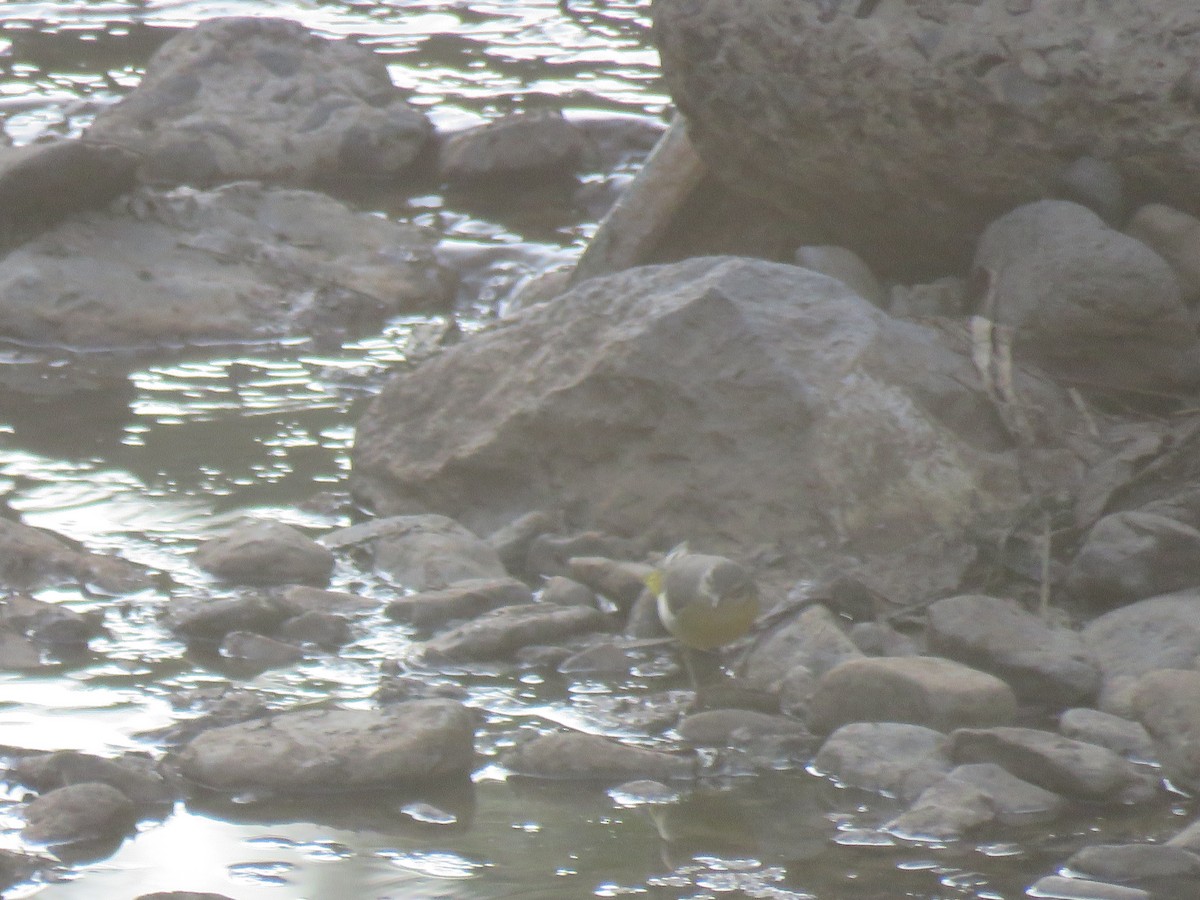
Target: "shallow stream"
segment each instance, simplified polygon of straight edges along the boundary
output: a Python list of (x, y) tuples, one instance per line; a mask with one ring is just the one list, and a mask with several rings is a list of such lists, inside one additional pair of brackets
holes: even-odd
[[(485, 718), (478, 743), (482, 763), (472, 786), (443, 796), (361, 798), (316, 804), (185, 803), (140, 826), (110, 857), (70, 860), (57, 875), (5, 895), (122, 900), (154, 890), (212, 890), (242, 900), (364, 898), (774, 897), (865, 898), (1015, 897), (1083, 842), (1156, 831), (1145, 822), (1082, 815), (1056, 833), (1008, 831), (951, 848), (900, 843), (875, 829), (896, 812), (890, 800), (848, 792), (800, 770), (723, 779), (676, 804), (649, 806), (600, 786), (503, 779), (488, 758), (520, 733), (565, 724), (601, 733), (624, 733), (620, 705), (681, 685), (676, 668), (650, 658), (625, 683), (615, 685), (541, 673), (471, 673), (462, 679)], [(383, 661), (403, 653), (411, 635), (381, 618), (339, 654), (250, 677), (193, 658), (156, 620), (169, 591), (218, 590), (187, 561), (195, 545), (247, 514), (276, 518), (317, 531), (352, 521), (343, 493), (356, 412), (407, 354), (413, 334), (439, 323), (409, 318), (333, 352), (301, 343), (225, 347), (166, 360), (141, 359), (119, 375), (103, 359), (0, 343), (4, 382), (26, 386), (0, 394), (0, 496), (21, 520), (169, 573), (172, 585), (119, 601), (60, 589), (37, 596), (81, 610), (104, 609), (109, 636), (92, 642), (90, 655), (35, 676), (0, 672), (0, 745), (109, 753), (157, 746), (137, 735), (192, 715), (171, 699), (184, 692), (239, 683), (282, 707), (323, 699), (370, 706)], [(182, 0), (10, 2), (0, 10), (0, 126), (16, 144), (48, 134), (76, 135), (98, 109), (134, 86), (149, 54), (174, 30), (218, 14), (270, 14), (294, 18), (327, 35), (356, 35), (387, 58), (394, 79), (442, 130), (465, 126), (513, 109), (559, 107), (570, 117), (630, 116), (660, 124), (667, 108), (650, 43), (648, 0), (440, 0), (279, 2)], [(439, 229), (444, 260), (462, 276), (458, 312), (467, 331), (487, 321), (512, 286), (527, 275), (576, 257), (595, 225), (595, 213), (569, 205), (497, 204), (484, 214), (431, 192), (417, 197), (358, 197), (364, 206)], [(336, 572), (333, 588), (386, 597), (402, 591), (346, 568)], [(20, 848), (16, 788), (0, 798), (0, 842)], [(56, 387), (65, 372), (87, 371), (102, 390), (77, 393)]]

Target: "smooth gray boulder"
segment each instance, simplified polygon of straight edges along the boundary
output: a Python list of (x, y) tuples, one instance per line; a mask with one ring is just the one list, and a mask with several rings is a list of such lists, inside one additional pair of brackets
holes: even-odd
[(335, 562), (333, 553), (320, 543), (286, 523), (264, 520), (249, 520), (241, 523), (226, 533), (205, 541), (196, 549), (193, 559), (198, 567), (226, 581), (243, 584), (266, 585), (299, 583), (320, 586), (327, 584)]
[(1138, 680), (1132, 698), (1133, 712), (1154, 740), (1158, 759), (1167, 778), (1178, 787), (1193, 794), (1200, 789), (1200, 670), (1165, 669), (1147, 673)]
[(134, 803), (120, 791), (104, 782), (82, 782), (55, 789), (36, 798), (24, 810), (26, 825), (21, 833), (24, 839), (31, 842), (53, 845), (115, 839), (128, 832), (133, 826), (136, 813)]
[(1200, 573), (1196, 569), (1195, 561), (1200, 555), (1200, 529), (1173, 518), (1143, 509), (1120, 511), (1103, 517), (1091, 528), (1071, 563), (1067, 575), (1067, 587), (1073, 595), (1094, 608), (1112, 607), (1186, 588), (1200, 586)]
[[(900, 598), (957, 582), (962, 566), (962, 526), (985, 515), (1002, 516), (1022, 502), (1022, 480), (1039, 469), (1035, 453), (1018, 465), (1012, 438), (982, 388), (962, 337), (887, 316), (832, 279), (800, 268), (744, 258), (715, 257), (644, 268), (586, 281), (552, 303), (535, 306), (453, 347), (389, 382), (360, 419), (353, 454), (352, 491), (382, 514), (432, 510), (454, 516), (483, 534), (533, 508), (562, 507), (590, 526), (670, 545), (684, 538), (710, 552), (738, 557), (764, 545), (783, 548), (805, 572), (831, 543), (888, 559), (871, 570)], [(1018, 387), (1034, 412), (1044, 445), (1077, 416), (1053, 387), (1018, 374)]]
[(1013, 351), (1017, 359), (1026, 359), (1080, 388), (1162, 391), (1195, 384), (1200, 377), (1200, 343), (1181, 295), (1179, 279), (1166, 261), (1143, 243), (1108, 227), (1091, 209), (1065, 201), (1044, 200), (1019, 207), (990, 223), (979, 240), (973, 266), (984, 288), (978, 313), (1014, 330)]
[(544, 778), (598, 780), (617, 782), (638, 779), (670, 780), (695, 778), (699, 762), (694, 756), (675, 754), (628, 745), (602, 736), (575, 732), (555, 732), (536, 737), (503, 754), (500, 759), (500, 764), (516, 774)]
[(1157, 795), (1156, 780), (1141, 769), (1107, 748), (1070, 739), (1054, 733), (1023, 727), (997, 727), (982, 729), (961, 728), (951, 733), (947, 753), (957, 763), (995, 763), (1018, 777), (1068, 798), (1097, 802), (1130, 803), (1147, 801)]
[(882, 272), (961, 268), (987, 222), (1021, 203), (1053, 196), (1078, 196), (1078, 160), (1086, 156), (1112, 165), (1127, 184), (1132, 205), (1157, 197), (1191, 213), (1200, 208), (1200, 125), (1191, 108), (1200, 88), (1193, 61), (1200, 56), (1200, 8), (1180, 0), (1116, 0), (1102, 5), (1076, 0), (1053, 4), (993, 0), (929, 0), (913, 3), (800, 3), (790, 0), (654, 0), (654, 34), (669, 92), (690, 122), (690, 134), (700, 155), (724, 181), (805, 221), (822, 223), (828, 241), (855, 249)]
[(335, 342), (381, 324), (387, 317), (407, 311), (443, 309), (450, 301), (448, 282), (434, 255), (435, 233), (355, 211), (324, 195), (301, 190), (268, 189), (250, 181), (205, 191), (180, 188), (167, 192), (144, 189), (122, 198), (105, 210), (79, 213), (0, 258), (0, 337), (90, 348), (120, 348), (222, 342), (302, 336)]
[(389, 618), (424, 628), (434, 627), (455, 619), (470, 619), (498, 607), (532, 603), (534, 594), (526, 584), (513, 578), (463, 579), (443, 588), (416, 592), (389, 602), (384, 611)]
[(963, 726), (1006, 725), (1014, 720), (1017, 710), (1016, 699), (1010, 687), (994, 676), (944, 658), (907, 656), (903, 657), (849, 659), (832, 668), (821, 677), (809, 703), (808, 723), (816, 732), (826, 733), (848, 722), (899, 722), (916, 724), (944, 731)]
[(335, 176), (394, 176), (404, 173), (417, 160), (433, 133), (426, 117), (405, 101), (402, 91), (392, 84), (383, 58), (351, 40), (328, 40), (312, 33), (296, 21), (264, 17), (211, 18), (169, 40), (155, 52), (138, 87), (121, 101), (101, 111), (86, 133), (89, 139), (108, 141), (142, 154), (141, 179), (153, 183), (206, 185), (249, 178), (299, 185)]
[(559, 607), (544, 602), (500, 607), (434, 637), (423, 645), (422, 653), (426, 659), (435, 662), (441, 661), (462, 662), (476, 660), (510, 660), (521, 648), (536, 644), (554, 644), (590, 631), (597, 631), (604, 627), (606, 619), (597, 609), (578, 606)]
[(927, 788), (941, 779), (953, 766), (946, 753), (946, 734), (919, 725), (888, 722), (875, 723), (853, 723), (842, 726), (825, 740), (813, 761), (814, 769), (850, 787), (892, 794), (906, 800), (913, 800)]
[(584, 132), (569, 122), (558, 111), (538, 111), (508, 115), (487, 123), (444, 136), (438, 151), (438, 168), (440, 177), (453, 185), (467, 186), (484, 184), (512, 188), (530, 184), (536, 179), (573, 176), (582, 164), (589, 143)]
[(996, 675), (1003, 679), (1023, 701), (1056, 708), (1087, 702), (1096, 695), (1101, 683), (1100, 671), (1091, 660), (1078, 633), (1064, 628), (1053, 628), (1012, 601), (981, 595), (962, 595), (937, 601), (927, 611), (926, 640), (931, 651)]
[(1132, 718), (1132, 693), (1139, 677), (1158, 669), (1191, 669), (1200, 657), (1200, 590), (1192, 589), (1147, 599), (1113, 610), (1093, 620), (1081, 631), (1084, 641), (1103, 676), (1103, 685), (1098, 705), (1104, 711)]
[(847, 636), (830, 610), (822, 604), (814, 604), (779, 622), (758, 636), (739, 664), (739, 675), (752, 685), (767, 691), (778, 691), (792, 671), (800, 667), (818, 677), (848, 659), (860, 658), (864, 655)]
[(471, 713), (458, 701), (433, 699), (392, 704), (383, 710), (353, 709), (326, 709), (285, 712), (264, 718), (202, 731), (180, 750), (176, 762), (183, 777), (206, 788), (229, 793), (258, 795), (343, 792), (396, 788), (467, 776), (474, 763), (474, 721)]
[(142, 567), (117, 557), (90, 552), (46, 530), (28, 526), (0, 516), (0, 587), (20, 591), (75, 582), (88, 584), (106, 592), (117, 594), (139, 591), (153, 586), (150, 573)]

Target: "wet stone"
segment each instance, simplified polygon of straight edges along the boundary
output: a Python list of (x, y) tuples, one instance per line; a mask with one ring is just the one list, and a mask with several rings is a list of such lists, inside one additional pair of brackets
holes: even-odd
[(997, 765), (984, 763), (959, 766), (921, 793), (911, 808), (888, 824), (886, 829), (903, 837), (942, 840), (958, 839), (974, 828), (994, 822), (1004, 825), (1017, 825), (1051, 822), (1063, 812), (1066, 802), (1062, 797), (1016, 777)]
[(1174, 785), (1193, 794), (1200, 790), (1200, 672), (1193, 670), (1162, 670), (1145, 674), (1138, 681), (1133, 694), (1133, 712), (1154, 740), (1158, 761), (1162, 764), (1164, 773)]
[(697, 763), (695, 758), (630, 746), (601, 736), (572, 732), (560, 732), (538, 736), (501, 756), (501, 764), (514, 773), (533, 777), (623, 781), (638, 779), (666, 780), (695, 777)]
[(166, 626), (185, 639), (218, 640), (228, 633), (237, 631), (270, 632), (289, 617), (288, 612), (280, 608), (268, 595), (246, 594), (233, 597), (212, 598), (191, 596), (172, 599), (163, 615)]
[(1127, 844), (1123, 845), (1097, 844), (1085, 847), (1072, 855), (1066, 864), (1067, 868), (1097, 879), (1115, 882), (1143, 882), (1164, 879), (1194, 879), (1200, 875), (1200, 856), (1182, 847), (1153, 844)]
[(1059, 731), (1066, 737), (1105, 747), (1133, 760), (1146, 761), (1156, 759), (1156, 752), (1153, 740), (1144, 727), (1138, 722), (1090, 708), (1076, 708), (1064, 711), (1059, 718)]
[(1031, 896), (1053, 898), (1067, 898), (1067, 900), (1124, 900), (1152, 900), (1151, 894), (1141, 889), (1084, 879), (1063, 877), (1055, 875), (1042, 877), (1032, 885), (1026, 893)]
[(1200, 297), (1200, 219), (1167, 205), (1155, 203), (1143, 206), (1135, 212), (1125, 229), (1126, 233), (1148, 245), (1170, 264), (1179, 278), (1185, 300), (1193, 302)]
[(759, 637), (747, 654), (739, 669), (740, 674), (749, 681), (769, 690), (778, 686), (793, 668), (801, 665), (814, 674), (821, 675), (846, 660), (862, 657), (862, 653), (844, 633), (828, 609), (822, 605), (812, 605)]
[(574, 558), (587, 557), (614, 559), (639, 559), (644, 555), (640, 546), (637, 542), (596, 531), (588, 531), (569, 535), (542, 533), (530, 543), (526, 564), (528, 571), (535, 574), (546, 576), (558, 575), (571, 576), (570, 560)]
[(557, 112), (538, 112), (511, 114), (483, 125), (446, 135), (439, 150), (438, 167), (442, 179), (453, 184), (503, 181), (507, 185), (526, 179), (557, 175), (572, 176), (581, 164), (588, 142), (583, 133)]
[(116, 838), (132, 827), (135, 815), (133, 802), (120, 791), (107, 784), (96, 782), (85, 782), (56, 789), (41, 795), (25, 808), (24, 815), (27, 823), (21, 834), (27, 841), (55, 845)]
[(634, 658), (628, 650), (611, 641), (604, 641), (569, 656), (558, 663), (557, 669), (561, 674), (572, 675), (618, 675), (628, 673)]
[(177, 787), (165, 776), (153, 760), (132, 754), (113, 759), (109, 759), (76, 751), (59, 751), (23, 757), (9, 767), (8, 777), (16, 782), (27, 785), (42, 793), (79, 783), (104, 783), (118, 790), (136, 804), (169, 802), (179, 795)]
[(533, 602), (533, 593), (525, 583), (511, 578), (484, 578), (459, 581), (444, 588), (417, 592), (390, 602), (384, 612), (390, 619), (411, 624), (419, 628), (432, 628), (456, 619), (470, 619), (496, 608)]
[(41, 648), (22, 634), (5, 629), (0, 629), (0, 669), (22, 671), (38, 669), (51, 664), (42, 660)]
[(273, 595), (278, 605), (294, 617), (307, 612), (349, 614), (369, 612), (378, 609), (381, 604), (378, 600), (355, 594), (339, 591), (332, 591), (305, 585), (289, 585), (277, 589)]
[(526, 574), (526, 564), (530, 547), (535, 539), (542, 535), (557, 531), (561, 527), (560, 517), (544, 510), (535, 510), (523, 515), (488, 535), (487, 541), (496, 551), (506, 570), (513, 575), (522, 576)]
[(552, 576), (547, 578), (538, 595), (539, 601), (564, 606), (597, 607), (597, 597), (590, 588), (579, 582), (563, 576)]
[(1015, 718), (1017, 706), (1012, 690), (1001, 679), (950, 660), (930, 657), (853, 658), (826, 672), (820, 679), (810, 702), (809, 724), (817, 732), (828, 732), (847, 722), (863, 721), (912, 723), (946, 731), (958, 727), (975, 725), (982, 726), (1007, 724)]
[(1157, 794), (1157, 782), (1119, 755), (1106, 748), (1070, 739), (1050, 732), (1018, 727), (997, 727), (986, 729), (960, 729), (951, 733), (948, 754), (957, 763), (991, 762), (1001, 766), (1014, 775), (1046, 789), (1072, 799), (1115, 803), (1146, 802)]
[(885, 722), (881, 723), (854, 723), (842, 726), (826, 739), (812, 763), (815, 769), (847, 786), (894, 795), (910, 801), (938, 780), (953, 767), (946, 751), (947, 737), (940, 732), (918, 725)]
[(445, 516), (430, 514), (410, 516), (392, 516), (332, 531), (322, 537), (321, 542), (330, 549), (365, 554), (372, 566), (397, 584), (418, 592), (446, 587), (457, 582), (480, 579), (505, 579), (507, 574), (496, 551), (486, 542), (457, 522)]
[(553, 643), (591, 631), (601, 630), (606, 624), (605, 618), (598, 610), (581, 607), (558, 607), (543, 603), (533, 603), (494, 610), (435, 637), (424, 644), (423, 653), (426, 659), (456, 661), (511, 659), (520, 648), (533, 644)]
[(194, 738), (180, 751), (176, 761), (182, 776), (206, 788), (232, 793), (299, 793), (358, 790), (416, 784), (464, 776), (472, 769), (474, 726), (471, 713), (457, 701), (433, 699), (397, 703), (383, 710), (335, 709), (285, 712), (262, 719), (206, 730)]
[(692, 745), (722, 748), (736, 748), (742, 751), (750, 765), (775, 768), (785, 764), (803, 765), (810, 759), (820, 740), (800, 722), (787, 717), (748, 709), (723, 708), (690, 713), (676, 726), (680, 736)]
[(910, 656), (919, 655), (920, 649), (913, 639), (883, 622), (858, 622), (849, 629), (848, 636), (858, 649), (868, 656)]
[(1079, 635), (1073, 631), (1049, 626), (1011, 601), (980, 595), (966, 595), (940, 600), (929, 607), (926, 636), (931, 651), (998, 676), (1008, 684), (1022, 701), (1055, 707), (1081, 704), (1094, 697), (1100, 686), (1100, 673), (1090, 659)]
[(580, 556), (569, 559), (568, 566), (570, 577), (611, 601), (623, 612), (628, 612), (646, 587), (646, 578), (654, 571), (654, 567), (648, 564), (609, 559), (595, 556)]
[(384, 60), (352, 40), (323, 40), (296, 22), (279, 18), (230, 17), (210, 19), (173, 37), (156, 50), (138, 87), (121, 101), (102, 110), (86, 135), (126, 146), (144, 156), (142, 179), (163, 183), (210, 183), (255, 178), (295, 183), (339, 175), (395, 176), (410, 168), (430, 138), (431, 127), (425, 116), (405, 102), (401, 91), (391, 83)]
[(233, 631), (226, 635), (220, 644), (220, 653), (225, 658), (267, 667), (278, 667), (287, 666), (302, 660), (305, 655), (303, 648), (249, 631)]
[(277, 636), (284, 641), (313, 644), (322, 648), (331, 650), (349, 643), (353, 638), (348, 618), (334, 613), (311, 610), (285, 620), (277, 630)]
[(0, 517), (0, 585), (16, 591), (69, 583), (83, 583), (113, 594), (131, 593), (153, 586), (150, 577), (144, 568), (115, 557), (88, 552), (45, 530), (28, 526)]
[(199, 567), (227, 581), (245, 584), (266, 584), (295, 583), (323, 585), (328, 582), (334, 563), (333, 553), (291, 526), (279, 522), (251, 521), (239, 525), (225, 535), (208, 540), (197, 549), (194, 559)]

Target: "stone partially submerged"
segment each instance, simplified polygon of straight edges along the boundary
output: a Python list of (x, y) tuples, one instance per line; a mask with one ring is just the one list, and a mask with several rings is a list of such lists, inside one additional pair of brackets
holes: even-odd
[(182, 776), (203, 787), (229, 793), (274, 794), (348, 792), (402, 787), (467, 776), (474, 763), (474, 726), (471, 713), (455, 700), (414, 700), (379, 710), (322, 709), (286, 712), (271, 717), (207, 730), (192, 739), (180, 752), (177, 762)]
[(412, 165), (427, 145), (433, 130), (425, 116), (406, 102), (401, 91), (391, 83), (384, 59), (350, 40), (328, 40), (313, 34), (296, 21), (263, 17), (213, 18), (165, 42), (150, 60), (143, 80), (128, 97), (101, 112), (86, 134), (90, 139), (106, 141), (134, 150), (143, 156), (142, 179), (154, 183), (205, 185), (248, 178), (295, 184), (309, 183), (323, 176), (396, 176)]
[(81, 213), (19, 247), (0, 260), (0, 337), (92, 348), (155, 346), (311, 336), (332, 340), (380, 325), (387, 317), (407, 311), (441, 309), (450, 301), (448, 282), (434, 257), (435, 235), (430, 231), (355, 212), (327, 196), (305, 191), (267, 188), (248, 181), (205, 192), (182, 188), (168, 193), (146, 190), (107, 210)]
[[(685, 538), (714, 552), (733, 554), (768, 545), (811, 559), (824, 544), (917, 557), (916, 544), (933, 540), (939, 548), (919, 565), (926, 586), (951, 557), (944, 549), (965, 524), (1021, 505), (1030, 459), (1019, 465), (1014, 440), (981, 386), (961, 335), (893, 319), (830, 278), (800, 268), (741, 258), (701, 258), (586, 281), (552, 304), (538, 305), (391, 380), (360, 420), (354, 452), (353, 491), (382, 514), (437, 511), (484, 533), (532, 508), (562, 508), (590, 527), (667, 543)], [(1041, 418), (1032, 426), (1050, 439), (1076, 415), (1055, 390), (1018, 372), (1017, 389)]]

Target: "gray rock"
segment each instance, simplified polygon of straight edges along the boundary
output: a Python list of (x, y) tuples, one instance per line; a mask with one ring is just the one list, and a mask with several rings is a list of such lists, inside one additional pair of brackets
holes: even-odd
[(739, 667), (739, 673), (752, 685), (769, 691), (777, 690), (793, 669), (801, 666), (813, 675), (819, 676), (846, 660), (858, 658), (863, 655), (841, 629), (830, 611), (823, 605), (812, 605), (758, 637)]
[(752, 745), (771, 739), (786, 739), (798, 745), (815, 745), (816, 739), (802, 722), (783, 715), (775, 715), (744, 709), (715, 709), (689, 714), (679, 723), (677, 730), (683, 739), (697, 745), (718, 746), (739, 746)]
[(1171, 265), (1179, 279), (1183, 298), (1191, 304), (1200, 298), (1200, 219), (1172, 207), (1159, 203), (1152, 203), (1138, 208), (1124, 230), (1128, 235), (1145, 243)]
[(441, 178), (450, 183), (502, 182), (507, 186), (519, 185), (532, 179), (553, 176), (572, 176), (581, 166), (589, 142), (584, 134), (555, 110), (512, 114), (482, 125), (451, 134), (444, 138), (438, 153), (438, 167)]
[(32, 787), (41, 794), (74, 784), (87, 783), (102, 783), (116, 789), (135, 804), (168, 803), (180, 796), (177, 788), (153, 760), (132, 754), (110, 759), (75, 751), (59, 751), (51, 753), (36, 754), (18, 759), (7, 769), (10, 780)]
[[(359, 421), (351, 490), (382, 514), (420, 506), (439, 510), (485, 532), (529, 508), (560, 507), (611, 533), (644, 535), (662, 545), (683, 536), (717, 555), (747, 556), (763, 545), (793, 548), (790, 564), (808, 570), (824, 541), (870, 553), (881, 592), (900, 600), (938, 585), (958, 582), (965, 562), (961, 526), (981, 515), (1012, 510), (1022, 492), (1019, 479), (1038, 467), (1017, 465), (1010, 440), (979, 382), (965, 347), (938, 330), (893, 319), (827, 277), (795, 267), (738, 258), (704, 258), (585, 281), (555, 303), (539, 305), (463, 342), (390, 381)], [(1018, 390), (1042, 420), (1047, 440), (1078, 416), (1055, 390), (1018, 374)], [(620, 554), (574, 550), (570, 556)]]
[(4, 629), (0, 631), (0, 669), (23, 671), (31, 671), (53, 664), (42, 659), (42, 648), (22, 634)]
[(787, 210), (801, 221), (821, 220), (833, 242), (854, 248), (880, 269), (947, 269), (962, 261), (988, 220), (1018, 204), (1058, 194), (1082, 148), (1098, 159), (1110, 162), (1139, 194), (1169, 198), (1188, 212), (1200, 205), (1200, 191), (1191, 175), (1200, 164), (1200, 128), (1187, 109), (1198, 88), (1192, 62), (1200, 53), (1200, 8), (1174, 0), (1121, 0), (1099, 6), (1074, 1), (1069, 7), (1005, 0), (929, 0), (916, 7), (908, 3), (796, 3), (791, 0), (655, 0), (654, 31), (668, 90), (691, 124), (690, 133), (699, 153), (728, 184)]
[(1005, 680), (1021, 700), (1058, 708), (1089, 701), (1096, 695), (1100, 685), (1100, 672), (1090, 659), (1078, 633), (1061, 628), (1053, 628), (1012, 601), (980, 595), (962, 595), (941, 600), (928, 607), (926, 637), (931, 651), (996, 675)]
[(487, 536), (487, 541), (495, 549), (505, 568), (508, 572), (518, 576), (525, 574), (529, 550), (532, 543), (540, 535), (556, 531), (561, 527), (560, 517), (544, 510), (537, 510), (527, 513), (500, 527)]
[(462, 661), (511, 659), (520, 648), (535, 644), (550, 643), (602, 628), (606, 620), (599, 610), (581, 607), (556, 607), (541, 602), (495, 609), (429, 640), (423, 646), (423, 655), (430, 660)]
[(994, 822), (1005, 825), (1051, 822), (1063, 812), (1066, 802), (1062, 797), (1016, 777), (997, 765), (982, 763), (959, 766), (921, 793), (911, 808), (884, 826), (887, 830), (903, 837), (919, 839), (950, 840), (960, 838), (967, 832), (982, 825)]
[(306, 710), (282, 713), (263, 719), (211, 729), (198, 734), (179, 752), (177, 762), (181, 775), (206, 788), (236, 794), (271, 794), (346, 791), (420, 784), (467, 776), (474, 762), (472, 713), (455, 700), (412, 700), (389, 706), (384, 710), (346, 709)]
[(1144, 727), (1135, 721), (1090, 708), (1076, 708), (1064, 711), (1059, 718), (1059, 731), (1066, 737), (1105, 747), (1135, 761), (1148, 761), (1156, 759), (1156, 752), (1153, 740)]
[(533, 592), (522, 582), (509, 578), (486, 578), (458, 581), (445, 588), (417, 592), (390, 602), (385, 609), (386, 616), (394, 620), (410, 623), (420, 628), (435, 627), (455, 619), (470, 619), (496, 608), (533, 602)]
[(413, 165), (433, 132), (425, 116), (404, 101), (401, 91), (391, 83), (384, 60), (351, 40), (325, 40), (295, 22), (277, 18), (233, 17), (210, 19), (170, 39), (155, 52), (138, 87), (120, 102), (101, 111), (87, 133), (88, 138), (113, 142), (143, 154), (142, 179), (153, 182), (207, 184), (250, 178), (300, 184), (331, 176), (397, 176)]
[(328, 650), (332, 650), (349, 643), (352, 637), (349, 620), (345, 616), (328, 612), (310, 610), (283, 621), (276, 632), (280, 639), (291, 642), (313, 644)]
[(133, 802), (120, 791), (108, 784), (97, 782), (85, 782), (56, 789), (41, 795), (25, 807), (24, 814), (27, 823), (21, 833), (24, 839), (31, 842), (55, 845), (116, 838), (130, 830), (134, 824), (135, 811)]
[(491, 546), (454, 520), (442, 515), (413, 515), (388, 517), (332, 531), (320, 538), (324, 545), (335, 550), (353, 549), (367, 554), (373, 567), (396, 583), (416, 591), (442, 588), (457, 582), (478, 579), (505, 579), (507, 574), (496, 552)]
[(1200, 530), (1169, 517), (1144, 510), (1127, 510), (1105, 516), (1092, 527), (1069, 567), (1067, 585), (1072, 594), (1094, 607), (1112, 607), (1181, 589), (1200, 585), (1200, 573), (1195, 572), (1195, 559), (1200, 553)]
[(798, 248), (795, 254), (795, 262), (798, 266), (827, 275), (840, 281), (864, 299), (879, 307), (884, 307), (887, 294), (870, 268), (857, 254), (845, 247), (825, 245), (811, 245)]
[(14, 590), (26, 590), (74, 582), (84, 583), (109, 593), (119, 594), (142, 590), (152, 586), (152, 579), (144, 568), (116, 557), (89, 552), (45, 530), (28, 526), (0, 517), (0, 586)]
[(172, 597), (163, 615), (166, 626), (185, 639), (218, 640), (228, 633), (238, 631), (271, 632), (291, 614), (266, 595), (245, 594), (240, 596), (211, 598), (202, 596)]
[(134, 187), (138, 155), (118, 147), (89, 141), (73, 140), (31, 144), (18, 148), (0, 147), (0, 249), (17, 244), (77, 211), (102, 207), (114, 198)]
[(828, 737), (812, 762), (815, 769), (850, 787), (891, 794), (910, 801), (914, 799), (951, 769), (952, 765), (945, 752), (946, 736), (939, 732), (919, 725), (886, 722), (882, 723), (854, 723), (843, 726)]
[(1109, 612), (1093, 620), (1082, 631), (1084, 642), (1103, 674), (1104, 682), (1099, 707), (1105, 711), (1131, 718), (1131, 693), (1137, 679), (1145, 673), (1159, 669), (1191, 669), (1200, 655), (1200, 590), (1188, 590), (1144, 600)]
[(626, 613), (630, 611), (638, 598), (646, 588), (646, 578), (656, 569), (652, 565), (593, 556), (579, 556), (568, 559), (569, 576), (616, 604), (619, 609)]
[(167, 193), (146, 189), (126, 197), (106, 211), (81, 213), (12, 251), (0, 261), (0, 336), (91, 348), (136, 347), (309, 336), (332, 342), (379, 326), (390, 314), (444, 308), (451, 298), (448, 283), (434, 256), (435, 233), (355, 211), (324, 195), (299, 190), (265, 189), (254, 183), (244, 182), (205, 192), (182, 188)]
[(820, 679), (809, 704), (809, 726), (823, 734), (849, 722), (900, 722), (922, 725), (943, 731), (964, 726), (1002, 725), (1014, 721), (1017, 705), (1011, 688), (996, 677), (950, 660), (930, 657), (852, 658), (829, 670)]
[(619, 782), (635, 779), (671, 780), (692, 778), (696, 775), (697, 763), (696, 758), (630, 746), (598, 735), (570, 732), (541, 735), (502, 755), (499, 763), (514, 773), (535, 777), (599, 780)]
[(220, 646), (220, 653), (225, 658), (253, 664), (262, 667), (281, 667), (291, 665), (305, 658), (304, 650), (296, 645), (247, 631), (233, 631), (224, 636)]
[(1046, 200), (1020, 207), (991, 223), (981, 238), (974, 258), (975, 271), (986, 274), (989, 292), (980, 313), (1014, 329), (1013, 353), (1081, 386), (1142, 390), (1169, 390), (1194, 382), (1200, 373), (1196, 365), (1198, 342), (1172, 268), (1143, 243), (1111, 229), (1090, 210), (1071, 202)]
[(1200, 856), (1182, 847), (1151, 844), (1097, 844), (1085, 847), (1073, 854), (1066, 863), (1067, 868), (1090, 877), (1112, 882), (1149, 881), (1160, 879), (1182, 879), (1200, 877)]
[(959, 729), (950, 734), (948, 755), (958, 763), (995, 763), (1018, 777), (1044, 788), (1072, 799), (1103, 802), (1144, 802), (1156, 795), (1155, 782), (1132, 764), (1109, 749), (1067, 738), (1050, 732), (1020, 727), (998, 727), (985, 729)]
[(644, 553), (638, 542), (595, 531), (586, 531), (572, 534), (540, 534), (529, 545), (526, 567), (529, 572), (540, 576), (570, 575), (571, 569), (570, 561), (576, 557), (616, 559), (642, 558)]
[(251, 520), (238, 525), (226, 534), (207, 540), (198, 547), (193, 558), (197, 566), (227, 581), (244, 584), (264, 585), (290, 583), (323, 585), (328, 582), (335, 560), (331, 551), (295, 528), (280, 522)]
[(1166, 842), (1166, 846), (1175, 847), (1181, 847), (1195, 853), (1200, 854), (1200, 819), (1193, 822), (1173, 836)]
[(38, 644), (57, 650), (76, 650), (85, 647), (90, 639), (105, 633), (103, 609), (82, 613), (60, 604), (41, 601), (22, 593), (11, 593), (0, 605), (0, 629), (27, 636)]
[(1164, 774), (1173, 784), (1193, 794), (1200, 789), (1200, 671), (1166, 669), (1148, 673), (1139, 678), (1132, 697), (1133, 712), (1154, 740), (1158, 759), (1162, 765)]
[(273, 599), (276, 605), (285, 610), (291, 615), (298, 616), (309, 612), (322, 613), (336, 613), (346, 615), (358, 614), (379, 609), (382, 601), (346, 592), (327, 590), (306, 585), (289, 585), (281, 588), (274, 594)]
[(1031, 896), (1053, 898), (1066, 898), (1066, 900), (1152, 900), (1152, 894), (1141, 889), (1092, 880), (1055, 875), (1042, 877), (1029, 887), (1026, 893)]
[(858, 622), (849, 629), (848, 636), (851, 641), (862, 653), (872, 656), (908, 656), (919, 655), (920, 651), (916, 641), (892, 627), (885, 622)]
[(597, 607), (597, 598), (594, 592), (584, 584), (569, 578), (561, 576), (552, 576), (547, 578), (538, 594), (538, 599), (543, 602), (564, 606), (574, 606)]

